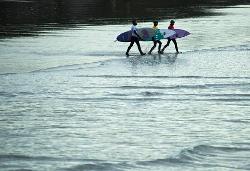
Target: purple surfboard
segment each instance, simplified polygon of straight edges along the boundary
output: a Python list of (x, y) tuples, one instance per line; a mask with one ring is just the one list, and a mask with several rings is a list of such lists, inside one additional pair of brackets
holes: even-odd
[(190, 33), (188, 31), (180, 29), (175, 29), (173, 30), (177, 33), (169, 38), (173, 39), (180, 38), (190, 35)]
[(130, 42), (132, 33), (131, 31), (126, 31), (128, 32), (121, 33), (121, 34), (117, 36), (117, 40), (121, 42)]
[[(139, 28), (141, 29), (137, 29), (139, 30), (137, 31), (139, 35), (143, 40), (141, 41), (152, 41), (152, 38), (155, 34), (155, 30), (151, 28)], [(121, 42), (130, 42), (131, 40), (132, 32), (130, 31), (126, 31), (128, 32), (121, 33), (121, 34), (117, 36), (117, 40)]]

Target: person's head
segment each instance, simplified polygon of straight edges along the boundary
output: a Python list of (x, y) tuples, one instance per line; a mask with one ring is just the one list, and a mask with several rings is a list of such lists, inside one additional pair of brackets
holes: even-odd
[(133, 18), (132, 23), (135, 27), (137, 24), (137, 23), (136, 19), (134, 19)]
[(171, 25), (174, 25), (175, 23), (174, 19), (173, 21), (172, 19), (170, 22)]
[(155, 27), (158, 26), (158, 21), (154, 21), (153, 23)]

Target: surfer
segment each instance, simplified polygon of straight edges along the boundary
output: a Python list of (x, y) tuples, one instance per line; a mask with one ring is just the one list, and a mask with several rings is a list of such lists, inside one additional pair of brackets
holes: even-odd
[[(175, 45), (176, 53), (179, 53), (177, 43), (175, 38), (168, 38), (167, 44), (163, 47), (160, 53), (164, 54), (163, 53), (166, 47), (168, 47), (171, 41), (173, 41), (174, 45)], [(176, 21), (172, 20), (171, 19), (170, 24), (168, 28), (169, 29), (174, 30), (174, 26), (175, 22)]]
[(127, 50), (126, 55), (127, 56), (129, 56), (129, 52), (132, 47), (134, 43), (136, 43), (139, 51), (141, 55), (145, 55), (146, 54), (142, 52), (141, 47), (139, 41), (139, 40), (143, 40), (142, 39), (139, 35), (137, 31), (136, 24), (137, 26), (137, 22), (134, 18), (134, 20), (132, 20), (132, 24), (133, 24), (131, 28), (132, 35), (131, 38), (131, 42)]
[[(155, 35), (153, 38), (152, 36), (152, 40), (154, 44), (153, 46), (148, 53), (149, 54), (151, 54), (155, 47), (156, 47), (157, 43), (159, 44), (158, 49), (158, 53), (162, 52), (161, 51), (161, 47), (162, 43), (160, 40), (156, 40), (156, 39)], [(158, 21), (154, 21), (153, 23), (153, 27), (152, 27), (155, 31), (155, 33), (158, 29)]]

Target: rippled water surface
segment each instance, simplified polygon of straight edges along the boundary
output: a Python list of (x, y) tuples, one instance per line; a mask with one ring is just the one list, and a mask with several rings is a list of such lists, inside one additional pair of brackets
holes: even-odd
[[(178, 41), (179, 48), (183, 53), (176, 55), (172, 44), (166, 49), (165, 54), (159, 56), (155, 51), (153, 55), (139, 56), (136, 47), (133, 47), (129, 58), (124, 57), (128, 43), (113, 42), (117, 35), (129, 29), (130, 25), (126, 24), (92, 26), (83, 24), (76, 24), (66, 28), (57, 28), (55, 24), (46, 24), (39, 26), (43, 28), (34, 35), (0, 39), (0, 170), (34, 170), (38, 171), (51, 170), (65, 170), (136, 171), (153, 170), (157, 171), (174, 170), (214, 170), (250, 170), (250, 114), (250, 10), (250, 6), (235, 6), (226, 8), (213, 10), (219, 15), (180, 19), (176, 20), (176, 27), (190, 31), (191, 35)], [(147, 52), (152, 47), (152, 42), (141, 42), (143, 51)], [(167, 27), (169, 20), (162, 20), (159, 24), (160, 29)], [(140, 22), (137, 27), (151, 27), (151, 22)]]

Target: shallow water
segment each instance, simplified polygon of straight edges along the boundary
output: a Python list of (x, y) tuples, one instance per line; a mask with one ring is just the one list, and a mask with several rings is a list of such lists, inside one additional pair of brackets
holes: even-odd
[[(233, 170), (250, 170), (250, 139), (249, 135), (250, 111), (250, 44), (250, 20), (250, 6), (236, 6), (228, 8), (214, 10), (221, 15), (205, 17), (180, 19), (176, 21), (176, 27), (185, 29), (191, 32), (190, 36), (178, 40), (179, 49), (184, 53), (176, 55), (172, 43), (163, 55), (154, 54), (140, 57), (135, 46), (131, 51), (132, 57), (126, 58), (125, 53), (128, 43), (114, 42), (116, 35), (129, 29), (130, 25), (112, 25), (92, 26), (79, 24), (63, 29), (54, 28), (53, 24), (42, 25), (47, 29), (37, 33), (36, 37), (13, 37), (0, 40), (0, 143), (0, 170), (113, 170), (117, 171), (130, 170)], [(143, 51), (148, 51), (153, 44), (149, 42), (142, 42)], [(151, 27), (151, 22), (139, 23), (138, 27)], [(159, 23), (160, 28), (167, 27), (169, 21), (165, 20)]]

